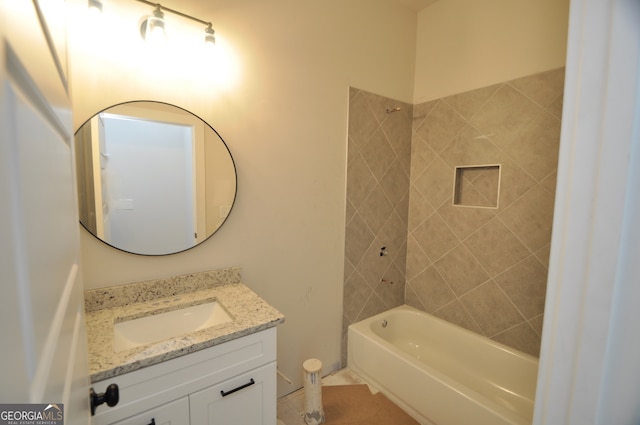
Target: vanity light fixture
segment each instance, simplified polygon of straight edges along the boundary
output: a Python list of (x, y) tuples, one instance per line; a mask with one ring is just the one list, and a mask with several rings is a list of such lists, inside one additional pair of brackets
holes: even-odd
[[(137, 1), (155, 7), (153, 15), (147, 18), (142, 21), (140, 30), (142, 36), (145, 40), (149, 40), (151, 37), (155, 38), (157, 33), (161, 34), (160, 38), (163, 39), (166, 37), (165, 32), (165, 27), (164, 12), (168, 12), (199, 23), (205, 25), (205, 34), (204, 39), (206, 46), (215, 46), (215, 32), (212, 27), (212, 23), (197, 18), (173, 9), (163, 6), (158, 3), (154, 3), (147, 0), (135, 0)], [(102, 1), (100, 0), (88, 0), (93, 1)]]
[(102, 13), (103, 8), (103, 4), (102, 0), (88, 0), (88, 6), (89, 10), (93, 13)]
[(214, 47), (215, 45), (215, 32), (212, 27), (212, 23), (208, 23), (206, 28), (205, 29), (205, 45), (208, 47)]
[(166, 39), (165, 26), (164, 13), (163, 13), (160, 5), (157, 4), (152, 16), (147, 18), (142, 21), (140, 29), (143, 39), (154, 44), (158, 44)]

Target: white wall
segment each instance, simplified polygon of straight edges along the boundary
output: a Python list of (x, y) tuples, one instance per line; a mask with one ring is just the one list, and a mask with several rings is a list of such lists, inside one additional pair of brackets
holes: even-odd
[[(286, 315), (286, 322), (279, 329), (279, 368), (295, 382), (291, 387), (279, 379), (281, 395), (302, 385), (301, 361), (314, 356), (324, 361), (326, 373), (337, 366), (340, 356), (344, 243), (345, 179), (348, 90), (349, 85), (407, 102), (412, 101), (416, 26), (416, 13), (392, 2), (380, 0), (331, 0), (317, 3), (307, 0), (221, 0), (214, 2), (198, 2), (200, 18), (214, 21), (221, 51), (227, 48), (238, 67), (230, 84), (212, 82), (216, 70), (199, 62), (203, 56), (199, 53), (178, 57), (179, 51), (153, 69), (155, 59), (139, 46), (136, 24), (141, 16), (136, 12), (110, 32), (108, 41), (98, 41), (98, 23), (84, 29), (73, 24), (72, 41), (72, 89), (76, 129), (95, 112), (113, 104), (129, 100), (151, 99), (167, 102), (188, 109), (208, 122), (223, 136), (236, 162), (238, 173), (238, 197), (230, 218), (214, 236), (199, 247), (177, 255), (158, 257), (135, 256), (114, 250), (82, 231), (83, 271), (87, 289), (228, 266), (241, 266), (245, 283)], [(128, 11), (147, 11), (138, 2), (107, 1), (104, 14), (125, 3)], [(166, 1), (161, 4), (181, 10), (181, 1)], [(82, 9), (87, 2), (75, 0), (72, 7)]]
[(561, 67), (565, 65), (569, 0), (441, 0), (421, 11), (418, 17), (414, 103), (416, 104), (533, 74)]

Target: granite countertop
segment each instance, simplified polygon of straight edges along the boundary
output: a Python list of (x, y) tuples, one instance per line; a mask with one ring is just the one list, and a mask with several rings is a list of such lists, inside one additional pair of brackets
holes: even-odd
[[(284, 321), (284, 316), (242, 283), (237, 279), (222, 279), (214, 271), (201, 274), (186, 275), (160, 281), (149, 281), (112, 288), (85, 292), (86, 320), (88, 339), (90, 379), (94, 383), (216, 345), (276, 326)], [(113, 346), (114, 324), (123, 319), (127, 320), (207, 302), (213, 300), (221, 304), (233, 320), (215, 326), (143, 346), (115, 352)], [(176, 282), (189, 282), (190, 285), (177, 286)]]

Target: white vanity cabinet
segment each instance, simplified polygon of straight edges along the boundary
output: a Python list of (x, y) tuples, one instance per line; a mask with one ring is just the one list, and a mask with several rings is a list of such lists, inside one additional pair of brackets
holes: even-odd
[[(275, 388), (276, 372), (274, 363), (263, 367), (190, 395), (189, 399), (191, 424), (214, 425), (238, 424), (255, 425), (275, 425), (276, 411), (275, 406), (265, 402), (265, 396), (271, 392), (269, 388)], [(239, 389), (231, 393), (235, 389)]]
[(169, 360), (93, 384), (94, 391), (103, 393), (108, 385), (114, 383), (119, 386), (120, 402), (114, 407), (109, 407), (104, 404), (99, 406), (93, 419), (93, 425), (170, 425), (185, 424), (198, 425), (213, 424), (236, 425), (276, 425), (276, 327), (268, 329)]
[(117, 422), (113, 425), (181, 425), (189, 423), (189, 401), (187, 396), (166, 404), (162, 406), (125, 419)]

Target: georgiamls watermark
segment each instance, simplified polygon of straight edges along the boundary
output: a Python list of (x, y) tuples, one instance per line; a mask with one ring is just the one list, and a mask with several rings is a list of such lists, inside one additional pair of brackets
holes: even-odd
[(63, 404), (0, 404), (0, 425), (64, 425), (64, 411)]

